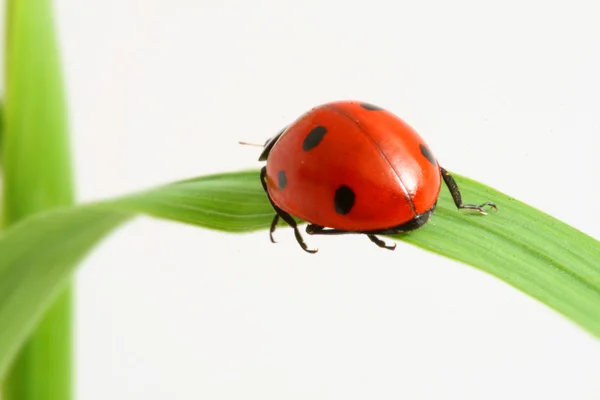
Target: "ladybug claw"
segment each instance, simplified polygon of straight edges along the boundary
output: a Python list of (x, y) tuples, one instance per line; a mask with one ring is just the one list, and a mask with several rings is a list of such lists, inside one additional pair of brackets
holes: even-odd
[(305, 245), (302, 246), (302, 247), (304, 251), (308, 252), (306, 253), (314, 254), (318, 252), (318, 249), (307, 249), (309, 248)]
[(483, 207), (488, 206), (496, 211), (497, 213), (498, 209), (495, 203), (491, 202), (487, 202), (482, 204), (477, 208), (482, 215), (487, 215), (487, 213), (484, 209)]
[(271, 242), (273, 243), (277, 243), (274, 238), (273, 235), (274, 232), (276, 228), (280, 218), (278, 214), (275, 214), (274, 219), (273, 219), (271, 224), (269, 233)]
[(393, 245), (389, 245), (384, 241), (380, 239), (376, 236), (372, 234), (367, 234), (368, 238), (374, 243), (381, 248), (384, 248), (390, 250), (395, 250), (396, 246), (396, 242), (393, 242)]
[(495, 212), (499, 211), (498, 210), (498, 208), (496, 204), (492, 202), (487, 202), (481, 205), (484, 206), (488, 206), (494, 209)]
[(393, 245), (389, 245), (385, 244), (384, 246), (380, 246), (384, 248), (392, 251), (396, 249), (396, 243), (393, 243)]
[(496, 211), (498, 210), (496, 204), (491, 202), (487, 202), (480, 205), (466, 204), (467, 205), (462, 204), (458, 206), (459, 209), (474, 210), (478, 211), (479, 213), (483, 215), (487, 215), (487, 211), (482, 207), (488, 206), (492, 208)]

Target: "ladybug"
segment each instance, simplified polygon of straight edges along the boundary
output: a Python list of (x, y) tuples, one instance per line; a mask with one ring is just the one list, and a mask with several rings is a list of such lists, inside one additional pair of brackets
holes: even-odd
[(435, 209), (443, 180), (447, 186), (458, 209), (467, 209), (486, 214), (485, 205), (497, 209), (495, 203), (487, 202), (480, 205), (463, 204), (458, 186), (452, 176), (440, 166), (427, 144), (408, 124), (390, 112), (372, 104), (356, 101), (339, 101), (316, 106), (266, 142), (258, 161), (267, 161), (261, 170), (260, 179), (265, 192), (276, 213), (270, 228), (270, 239), (274, 243), (273, 235), (280, 218), (293, 228), (297, 242), (306, 252), (315, 253), (317, 249), (308, 249), (292, 215), (307, 222), (306, 233), (313, 235), (364, 234), (379, 247), (393, 250), (396, 246), (387, 244), (375, 235), (380, 234), (393, 234), (411, 231), (423, 226), (430, 218)]

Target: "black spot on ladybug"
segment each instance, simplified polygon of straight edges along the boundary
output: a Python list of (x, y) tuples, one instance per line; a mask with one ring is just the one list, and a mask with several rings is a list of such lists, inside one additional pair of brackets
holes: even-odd
[(303, 150), (308, 151), (314, 148), (321, 143), (324, 137), (327, 132), (326, 128), (322, 126), (317, 126), (310, 131), (306, 137), (303, 143)]
[(344, 215), (348, 213), (353, 208), (355, 201), (355, 194), (351, 188), (347, 186), (343, 185), (336, 190), (334, 200), (335, 209), (338, 214)]
[(284, 189), (287, 185), (287, 178), (285, 173), (286, 172), (282, 170), (278, 172), (278, 186), (280, 190)]
[(420, 150), (423, 156), (435, 166), (437, 166), (437, 163), (435, 158), (431, 151), (430, 151), (428, 147), (427, 147), (422, 144), (420, 144)]
[(367, 103), (362, 103), (361, 106), (363, 108), (370, 111), (384, 111), (384, 109), (375, 105)]

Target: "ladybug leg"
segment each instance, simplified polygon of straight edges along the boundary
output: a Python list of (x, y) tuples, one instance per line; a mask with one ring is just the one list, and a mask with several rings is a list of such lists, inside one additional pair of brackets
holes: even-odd
[(441, 167), (440, 168), (442, 177), (450, 192), (457, 208), (461, 209), (465, 209), (476, 210), (483, 214), (487, 214), (483, 207), (488, 206), (496, 210), (497, 212), (497, 207), (495, 203), (491, 202), (487, 202), (480, 205), (468, 204), (463, 204), (461, 194), (458, 187), (457, 183), (447, 170)]
[[(357, 232), (347, 231), (336, 229), (330, 228), (326, 228), (322, 226), (314, 224), (309, 224), (306, 228), (306, 233), (313, 235), (331, 235), (354, 234), (359, 234), (364, 232)], [(396, 248), (396, 244), (390, 245), (373, 234), (367, 234), (368, 238), (379, 247), (391, 250), (393, 250)]]
[(368, 238), (379, 247), (384, 248), (390, 250), (395, 250), (396, 246), (396, 243), (393, 243), (393, 245), (389, 245), (384, 241), (380, 239), (376, 236), (372, 234), (367, 234)]
[(270, 233), (269, 231), (270, 237), (270, 239), (272, 243), (276, 243), (276, 241), (274, 239), (273, 234), (279, 221), (279, 214), (276, 214), (273, 219), (270, 228)]
[[(285, 221), (289, 226), (293, 228), (296, 239), (302, 249), (309, 253), (316, 253), (318, 249), (309, 249), (305, 243), (300, 233), (296, 222), (291, 215), (275, 205), (268, 192), (266, 181), (266, 167), (262, 167), (260, 177), (263, 188), (272, 206), (277, 214), (273, 221), (271, 225), (271, 235), (279, 219), (278, 216)], [(272, 242), (273, 240), (272, 236), (271, 238)]]
[(311, 235), (316, 234), (318, 234), (324, 230), (324, 227), (319, 225), (313, 224), (307, 224), (305, 231), (309, 234)]
[(342, 230), (331, 228), (326, 228), (323, 226), (318, 225), (314, 224), (308, 224), (306, 228), (306, 233), (307, 233), (311, 235), (339, 235), (346, 234), (356, 233), (358, 232), (354, 232)]

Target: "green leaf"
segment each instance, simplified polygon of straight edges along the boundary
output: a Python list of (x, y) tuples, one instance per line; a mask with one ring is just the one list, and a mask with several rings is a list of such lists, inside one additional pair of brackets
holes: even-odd
[[(9, 327), (0, 331), (0, 374), (4, 372), (11, 357), (74, 271), (79, 260), (110, 230), (139, 213), (228, 232), (246, 232), (269, 228), (274, 213), (261, 187), (257, 170), (208, 176), (174, 183), (120, 198), (75, 208), (52, 211), (29, 218), (0, 236), (0, 326)], [(465, 197), (474, 202), (493, 200), (498, 204), (499, 211), (485, 216), (456, 210), (447, 191), (443, 189), (434, 216), (423, 228), (396, 238), (487, 271), (558, 311), (600, 338), (600, 247), (596, 240), (553, 218), (504, 194), (461, 176), (454, 175)]]
[(8, 27), (6, 57), (5, 131), (3, 137), (4, 193), (3, 205), (4, 215), (4, 225), (9, 225), (34, 213), (73, 203), (73, 191), (63, 84), (56, 47), (50, 1), (30, 0), (13, 0), (8, 2)]
[(5, 126), (4, 125), (4, 106), (2, 102), (0, 100), (0, 167), (2, 163), (2, 159), (3, 139)]
[[(3, 175), (2, 224), (7, 227), (30, 215), (57, 207), (66, 206), (73, 204), (73, 192), (66, 119), (66, 110), (61, 72), (52, 12), (53, 4), (50, 0), (8, 0), (6, 9), (5, 84), (6, 91), (3, 116), (5, 127), (1, 140)], [(63, 294), (55, 298), (57, 304), (47, 309), (48, 315), (39, 322), (28, 343), (22, 348), (21, 353), (8, 375), (1, 375), (4, 400), (48, 400), (55, 399), (68, 400), (71, 396), (71, 293), (69, 288), (63, 285)], [(2, 330), (12, 330), (11, 323), (2, 326)]]
[[(85, 254), (104, 236), (127, 218), (118, 212), (103, 211), (87, 208), (78, 208), (66, 212), (60, 211), (38, 214), (18, 224), (0, 235), (0, 253), (2, 257), (0, 264), (0, 348), (0, 374), (5, 374), (12, 360), (21, 346), (40, 321), (44, 314), (69, 282), (72, 273)], [(49, 379), (53, 378), (48, 370), (39, 369)]]

